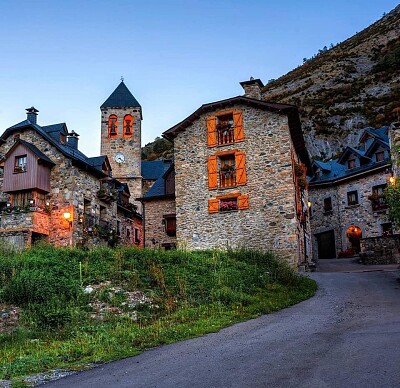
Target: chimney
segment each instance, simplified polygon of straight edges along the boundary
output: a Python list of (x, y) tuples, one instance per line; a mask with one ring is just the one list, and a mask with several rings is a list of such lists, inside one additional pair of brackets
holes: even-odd
[(32, 106), (33, 107), (29, 108), (26, 109), (27, 113), (27, 120), (28, 120), (33, 124), (37, 124), (37, 115), (39, 111)]
[(78, 144), (79, 136), (77, 133), (72, 130), (68, 135), (67, 144), (68, 145), (72, 148), (74, 149), (78, 149)]
[(264, 85), (260, 79), (255, 79), (251, 76), (249, 81), (244, 81), (239, 83), (243, 88), (245, 93), (245, 97), (261, 100), (261, 90), (264, 86)]

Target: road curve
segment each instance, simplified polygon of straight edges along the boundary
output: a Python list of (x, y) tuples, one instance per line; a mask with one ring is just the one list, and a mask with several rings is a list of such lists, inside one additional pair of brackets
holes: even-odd
[(314, 273), (309, 275), (319, 283), (319, 289), (316, 296), (293, 307), (224, 329), (217, 333), (150, 350), (138, 356), (111, 363), (46, 384), (46, 388), (79, 387), (91, 388), (154, 387), (172, 388), (183, 387), (319, 387), (400, 387), (400, 284), (397, 280), (398, 272), (335, 273)]

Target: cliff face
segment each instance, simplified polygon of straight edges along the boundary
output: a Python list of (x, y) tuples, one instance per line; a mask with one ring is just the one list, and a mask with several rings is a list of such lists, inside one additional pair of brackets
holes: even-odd
[(343, 146), (357, 143), (361, 134), (360, 128), (382, 126), (398, 120), (400, 115), (400, 6), (397, 7), (374, 24), (352, 37), (328, 50), (321, 50), (319, 54), (291, 72), (267, 84), (262, 90), (262, 99), (269, 101), (296, 104), (299, 109), (307, 145), (311, 156), (323, 159), (329, 158), (339, 152)]

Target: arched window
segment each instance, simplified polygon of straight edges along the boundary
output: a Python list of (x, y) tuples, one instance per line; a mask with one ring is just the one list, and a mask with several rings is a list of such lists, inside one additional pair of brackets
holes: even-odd
[(118, 127), (117, 116), (115, 115), (110, 115), (108, 121), (108, 136), (111, 137), (116, 137), (118, 134)]
[(133, 128), (132, 130), (133, 124), (133, 119), (132, 115), (128, 114), (129, 115), (125, 115), (123, 125), (123, 133), (124, 137), (131, 137), (133, 133)]

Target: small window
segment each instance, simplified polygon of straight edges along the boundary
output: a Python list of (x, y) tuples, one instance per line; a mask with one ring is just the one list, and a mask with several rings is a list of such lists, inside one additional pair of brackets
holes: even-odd
[(132, 137), (133, 131), (133, 119), (132, 115), (125, 115), (124, 120), (123, 127), (123, 131), (124, 137)]
[(27, 166), (27, 156), (25, 155), (21, 156), (18, 156), (15, 158), (14, 173), (19, 173), (26, 172)]
[(225, 188), (246, 185), (247, 181), (245, 156), (245, 152), (237, 151), (235, 152), (227, 152), (219, 153), (208, 158), (208, 186), (211, 191), (218, 188)]
[(120, 220), (117, 220), (117, 232), (116, 230), (117, 236), (121, 236), (121, 224)]
[(163, 218), (165, 229), (165, 231), (167, 235), (172, 237), (176, 236), (176, 215), (174, 214), (170, 214), (172, 215), (164, 215)]
[(140, 242), (140, 233), (138, 228), (134, 228), (134, 240), (135, 244), (139, 244)]
[(387, 205), (385, 199), (385, 191), (387, 187), (386, 183), (381, 185), (373, 186), (372, 190), (372, 194), (367, 198), (371, 200), (372, 208), (373, 211), (377, 211), (387, 209)]
[(215, 115), (207, 118), (206, 122), (207, 126), (207, 145), (210, 147), (227, 145), (242, 141), (244, 140), (243, 116), (241, 111), (234, 110), (232, 111), (218, 113)]
[(348, 169), (352, 169), (356, 167), (356, 159), (349, 159), (347, 162)]
[(108, 136), (112, 138), (112, 137), (116, 137), (118, 134), (118, 127), (117, 116), (115, 115), (111, 115), (109, 116), (108, 125)]
[(60, 136), (60, 142), (63, 144), (67, 143), (66, 142), (66, 135), (61, 133)]
[(358, 192), (356, 191), (350, 191), (352, 192), (348, 192), (347, 195), (348, 206), (358, 205), (356, 204), (360, 203), (358, 201)]
[(230, 211), (234, 211), (238, 210), (238, 206), (237, 197), (236, 198), (232, 198), (220, 199), (219, 204), (219, 211), (222, 212)]
[(331, 197), (329, 197), (324, 199), (324, 205), (323, 203), (324, 209), (324, 213), (331, 212), (332, 212), (332, 201)]
[(382, 236), (386, 236), (393, 235), (393, 230), (392, 223), (383, 223), (385, 224), (381, 224), (381, 226)]
[(381, 152), (376, 152), (375, 157), (376, 155), (376, 162), (380, 162), (385, 160), (384, 153), (384, 151), (379, 151)]
[(217, 116), (216, 120), (217, 136), (217, 142), (219, 145), (228, 144), (234, 143), (234, 128), (233, 113), (228, 113), (228, 114)]

